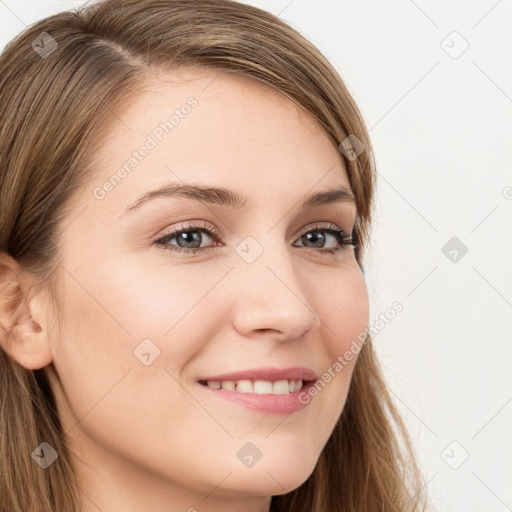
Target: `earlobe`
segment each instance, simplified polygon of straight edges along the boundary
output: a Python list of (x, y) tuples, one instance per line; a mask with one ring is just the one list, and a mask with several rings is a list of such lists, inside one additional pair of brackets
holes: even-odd
[(0, 346), (13, 360), (26, 369), (41, 369), (52, 362), (52, 356), (46, 326), (40, 324), (43, 319), (38, 316), (40, 312), (34, 317), (30, 303), (36, 304), (37, 298), (31, 300), (27, 297), (25, 287), (19, 278), (21, 271), (15, 260), (4, 254), (0, 254)]

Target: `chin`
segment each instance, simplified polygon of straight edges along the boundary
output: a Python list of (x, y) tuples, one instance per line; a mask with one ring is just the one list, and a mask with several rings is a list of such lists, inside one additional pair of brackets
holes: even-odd
[(288, 468), (286, 472), (270, 471), (266, 472), (263, 470), (259, 472), (250, 474), (233, 473), (224, 483), (224, 491), (231, 495), (256, 496), (273, 496), (286, 494), (294, 490), (304, 483), (311, 474), (314, 468), (310, 468), (306, 471)]
[(232, 489), (258, 496), (264, 495), (269, 496), (286, 494), (301, 486), (311, 475), (317, 463), (318, 455), (308, 457), (303, 453), (289, 453), (276, 449), (274, 453), (264, 456), (251, 468), (237, 468), (224, 483)]

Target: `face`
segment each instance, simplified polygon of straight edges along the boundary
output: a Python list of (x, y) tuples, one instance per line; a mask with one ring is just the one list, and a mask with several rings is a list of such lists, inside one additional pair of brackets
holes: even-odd
[[(177, 489), (218, 496), (269, 496), (288, 492), (307, 480), (343, 409), (356, 357), (315, 393), (305, 395), (310, 379), (320, 379), (368, 325), (368, 299), (364, 276), (347, 241), (356, 221), (356, 204), (342, 197), (334, 202), (302, 205), (313, 194), (350, 187), (341, 156), (322, 128), (285, 98), (244, 78), (182, 68), (165, 81), (154, 79), (126, 108), (114, 112), (118, 118), (101, 141), (94, 177), (76, 196), (61, 241), (58, 297), (63, 320), (51, 336), (53, 363), (46, 368), (72, 448), (84, 466), (117, 478), (140, 483), (142, 473)], [(199, 200), (191, 189), (171, 193), (173, 185), (210, 188)], [(289, 380), (304, 380), (301, 401), (297, 383), (290, 385)], [(148, 194), (167, 186), (167, 194)]]

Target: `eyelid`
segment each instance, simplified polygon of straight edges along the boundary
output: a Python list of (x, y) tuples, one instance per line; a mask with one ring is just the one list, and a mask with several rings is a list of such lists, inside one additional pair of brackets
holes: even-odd
[(157, 240), (171, 234), (175, 235), (183, 231), (194, 230), (205, 230), (211, 232), (217, 240), (220, 240), (221, 236), (220, 232), (216, 227), (209, 223), (205, 221), (187, 221), (181, 225), (175, 226), (171, 228), (166, 228), (166, 230), (161, 232), (157, 236)]
[(311, 225), (307, 225), (304, 229), (299, 232), (298, 238), (301, 238), (305, 234), (313, 230), (328, 230), (330, 229), (338, 231), (342, 231), (346, 236), (350, 236), (353, 231), (347, 232), (342, 228), (337, 225), (327, 221), (325, 222), (320, 221)]

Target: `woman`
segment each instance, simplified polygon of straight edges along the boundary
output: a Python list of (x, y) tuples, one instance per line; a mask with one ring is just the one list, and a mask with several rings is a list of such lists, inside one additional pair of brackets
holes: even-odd
[(369, 306), (362, 262), (371, 223), (375, 172), (370, 139), (358, 109), (336, 71), (313, 45), (282, 21), (262, 10), (229, 0), (105, 0), (74, 12), (64, 12), (36, 23), (9, 44), (0, 58), (0, 226), (1, 340), (0, 506), (3, 511), (284, 511), (424, 511), (420, 477), (404, 426), (391, 401), (375, 358), (369, 329)]

